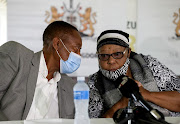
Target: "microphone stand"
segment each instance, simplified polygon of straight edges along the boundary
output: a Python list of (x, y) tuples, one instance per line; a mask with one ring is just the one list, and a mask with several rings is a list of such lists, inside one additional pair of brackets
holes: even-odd
[[(135, 105), (133, 100), (134, 99), (130, 98), (129, 97), (128, 106), (124, 109), (125, 115), (123, 119), (120, 117), (121, 116), (117, 117), (118, 120), (115, 121), (118, 121), (114, 123), (119, 124), (135, 124), (134, 121), (135, 123), (134, 116), (133, 109)], [(120, 120), (119, 121), (120, 118), (122, 119)]]
[[(124, 109), (124, 112), (125, 116), (124, 114), (123, 119), (120, 115), (119, 118), (115, 118), (118, 120), (114, 120), (115, 122), (117, 124), (171, 124), (169, 123), (164, 120), (158, 120), (151, 115), (152, 114), (147, 111), (145, 112), (147, 113), (144, 113), (146, 109), (144, 109), (142, 113), (141, 109), (140, 112), (137, 108), (137, 112), (138, 110), (139, 112), (136, 116), (136, 112), (134, 100), (133, 98), (129, 98), (128, 106)], [(146, 117), (146, 114), (148, 113), (151, 114)], [(114, 119), (114, 117), (112, 118)]]
[[(128, 118), (128, 122), (128, 124), (132, 124), (132, 118), (134, 117), (133, 114), (133, 107), (134, 103), (133, 105), (133, 100), (130, 98), (128, 102), (127, 113), (126, 114), (126, 118)], [(131, 117), (129, 118), (127, 117)]]
[[(128, 124), (169, 124), (169, 123), (165, 121), (164, 116), (161, 112), (156, 109), (153, 109), (143, 98), (139, 91), (139, 88), (137, 84), (134, 80), (129, 78), (126, 76), (122, 76), (118, 78), (115, 83), (118, 85), (117, 87), (125, 97), (129, 98), (128, 106), (124, 109), (124, 113), (121, 111), (117, 110), (114, 115), (113, 118), (115, 121), (116, 122), (120, 122), (117, 124), (123, 124), (128, 122)], [(135, 102), (136, 102), (140, 103), (142, 107), (135, 106)], [(120, 84), (118, 83), (121, 82)], [(122, 118), (123, 117), (125, 118)]]

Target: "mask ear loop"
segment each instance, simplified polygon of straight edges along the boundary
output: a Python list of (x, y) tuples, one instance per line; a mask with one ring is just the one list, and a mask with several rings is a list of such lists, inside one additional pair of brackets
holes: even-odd
[(60, 40), (61, 42), (67, 51), (70, 53), (66, 46), (64, 44), (60, 38)]
[[(61, 42), (67, 51), (70, 53), (66, 46), (64, 44), (60, 38), (60, 40)], [(57, 50), (56, 51), (57, 53), (61, 60), (62, 60), (62, 59)]]
[(57, 50), (56, 51), (57, 53), (60, 58), (61, 59), (62, 59)]

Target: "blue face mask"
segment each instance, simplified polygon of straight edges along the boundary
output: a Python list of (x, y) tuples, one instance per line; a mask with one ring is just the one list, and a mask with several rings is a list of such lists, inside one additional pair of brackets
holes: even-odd
[(69, 52), (69, 51), (64, 44), (60, 38), (60, 42), (61, 41), (63, 45), (70, 54), (69, 55), (68, 60), (64, 61), (60, 56), (57, 50), (56, 51), (58, 55), (60, 58), (60, 72), (63, 73), (69, 74), (72, 73), (78, 69), (80, 65), (81, 61), (81, 56), (73, 52)]

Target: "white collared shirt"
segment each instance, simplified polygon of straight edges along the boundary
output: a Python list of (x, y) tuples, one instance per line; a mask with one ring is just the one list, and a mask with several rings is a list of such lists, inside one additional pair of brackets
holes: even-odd
[(40, 64), (39, 69), (37, 81), (36, 85), (35, 92), (32, 104), (29, 112), (27, 116), (26, 120), (40, 119), (47, 118), (59, 118), (58, 97), (57, 94), (57, 82), (60, 80), (61, 76), (59, 72), (55, 72), (53, 77), (52, 79), (48, 81), (49, 80), (45, 77), (48, 75), (48, 71), (44, 57), (43, 52), (41, 52)]

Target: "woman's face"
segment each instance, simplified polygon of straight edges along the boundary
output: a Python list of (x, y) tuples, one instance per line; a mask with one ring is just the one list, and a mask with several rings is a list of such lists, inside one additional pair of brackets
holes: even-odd
[[(98, 53), (99, 54), (111, 54), (119, 52), (124, 52), (124, 54), (122, 58), (120, 59), (114, 59), (113, 56), (110, 56), (109, 59), (104, 61), (105, 60), (97, 59), (99, 60), (99, 64), (103, 70), (104, 69), (110, 71), (114, 71), (118, 69), (123, 66), (130, 54), (130, 49), (117, 45), (111, 44), (106, 44), (108, 45), (103, 45), (103, 46), (99, 48)], [(128, 51), (129, 49), (129, 53)]]

